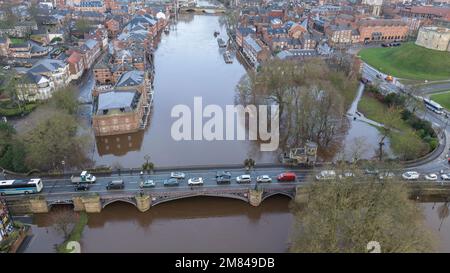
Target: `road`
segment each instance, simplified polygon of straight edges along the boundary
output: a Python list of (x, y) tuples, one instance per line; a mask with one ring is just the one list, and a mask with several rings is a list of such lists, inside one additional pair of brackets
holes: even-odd
[[(445, 142), (445, 146), (441, 153), (429, 162), (427, 161), (419, 166), (407, 169), (416, 170), (422, 173), (437, 173), (443, 172), (447, 173), (450, 172), (450, 166), (447, 161), (450, 153), (450, 125), (449, 127), (450, 120), (444, 116), (435, 113), (427, 109), (426, 109), (421, 113), (417, 113), (418, 116), (426, 120), (430, 121), (435, 128), (439, 128), (444, 134)], [(362, 76), (374, 83), (379, 83), (381, 89), (389, 93), (393, 92), (398, 93), (403, 92), (405, 89), (395, 78), (392, 84), (383, 79), (387, 76), (374, 68), (364, 63), (362, 72)], [(437, 90), (446, 86), (450, 87), (450, 83), (442, 83), (438, 84), (432, 85), (426, 87), (428, 91)], [(381, 74), (381, 79), (377, 75)]]

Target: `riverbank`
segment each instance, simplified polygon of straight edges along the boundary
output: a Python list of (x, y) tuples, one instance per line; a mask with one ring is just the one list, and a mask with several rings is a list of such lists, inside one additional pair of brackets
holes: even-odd
[(57, 252), (60, 253), (72, 253), (73, 251), (77, 251), (77, 249), (72, 249), (70, 243), (74, 242), (79, 243), (81, 240), (81, 236), (82, 238), (83, 231), (88, 222), (88, 216), (86, 212), (80, 212), (78, 221), (77, 222), (73, 228), (70, 234), (68, 239), (57, 247)]

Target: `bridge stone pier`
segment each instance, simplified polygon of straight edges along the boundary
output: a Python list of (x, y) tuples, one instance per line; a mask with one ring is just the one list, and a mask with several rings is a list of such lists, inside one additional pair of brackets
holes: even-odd
[(30, 198), (29, 201), (29, 210), (33, 213), (48, 213), (49, 211), (49, 206), (46, 199), (44, 198), (36, 197), (38, 198)]
[(135, 196), (136, 202), (136, 207), (137, 207), (139, 211), (144, 212), (150, 209), (151, 203), (151, 199), (150, 195), (146, 194), (142, 194), (144, 195), (137, 195)]

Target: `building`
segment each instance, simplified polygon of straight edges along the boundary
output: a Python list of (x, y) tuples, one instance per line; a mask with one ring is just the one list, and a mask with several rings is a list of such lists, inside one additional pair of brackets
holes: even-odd
[(54, 84), (55, 88), (64, 87), (70, 82), (69, 64), (65, 62), (60, 60), (50, 59), (41, 59), (33, 65), (33, 67), (28, 71), (34, 74), (38, 74), (46, 77)]
[(376, 41), (384, 41), (405, 40), (407, 37), (409, 29), (407, 24), (401, 20), (393, 19), (367, 19), (359, 21), (359, 28), (360, 42), (366, 43)]
[(422, 27), (419, 31), (416, 42), (415, 43), (420, 46), (430, 49), (441, 51), (450, 51), (450, 29), (441, 27)]
[(30, 101), (45, 100), (50, 99), (52, 95), (54, 90), (54, 85), (48, 77), (38, 74), (28, 72), (22, 76), (18, 84), (19, 90), (18, 96), (21, 101)]
[(5, 201), (2, 199), (0, 199), (0, 242), (1, 242), (7, 238), (14, 230), (13, 226), (13, 222), (7, 206)]
[(246, 57), (254, 67), (256, 67), (262, 62), (266, 60), (270, 57), (270, 52), (268, 48), (258, 39), (258, 41), (253, 38), (254, 37), (248, 36), (244, 38), (243, 45), (243, 52)]
[(353, 31), (351, 27), (347, 25), (331, 25), (325, 29), (325, 32), (329, 38), (332, 45), (347, 44), (351, 44), (352, 42), (352, 31)]
[(152, 100), (152, 95), (151, 84), (148, 77), (148, 72), (135, 70), (124, 73), (117, 82), (113, 88), (104, 88), (94, 90), (94, 105), (93, 126), (95, 135), (99, 136), (116, 135), (135, 132), (146, 128)]

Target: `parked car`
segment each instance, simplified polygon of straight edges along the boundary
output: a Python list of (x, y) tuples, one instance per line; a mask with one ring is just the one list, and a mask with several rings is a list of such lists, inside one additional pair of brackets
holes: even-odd
[(435, 173), (429, 173), (431, 174), (427, 174), (424, 176), (425, 180), (434, 181), (435, 181), (439, 178), (438, 177)]
[(251, 176), (249, 175), (241, 175), (237, 177), (236, 178), (236, 182), (239, 183), (251, 183)]
[(346, 171), (341, 174), (339, 174), (339, 178), (341, 179), (345, 179), (354, 177), (355, 176), (353, 172), (347, 171)]
[(377, 175), (379, 174), (379, 170), (377, 169), (370, 168), (366, 168), (364, 171), (365, 174), (368, 175)]
[(450, 173), (446, 173), (448, 174), (442, 174), (441, 177), (442, 180), (450, 180)]
[(190, 178), (188, 181), (188, 185), (203, 185), (203, 178), (201, 177), (192, 177), (194, 178)]
[(75, 191), (88, 191), (89, 189), (89, 185), (87, 184), (78, 184), (76, 185), (75, 186)]
[(106, 187), (107, 190), (116, 189), (124, 189), (124, 184), (123, 180), (114, 180), (110, 182), (109, 182), (107, 186)]
[(330, 180), (336, 178), (336, 172), (333, 170), (322, 170), (317, 176), (316, 174), (316, 179), (319, 180)]
[(287, 173), (282, 173), (277, 176), (277, 180), (280, 181), (286, 182), (295, 181), (296, 179), (296, 174), (291, 172), (285, 172)]
[(256, 179), (257, 183), (270, 183), (272, 180), (270, 176), (266, 175), (260, 175), (262, 176), (258, 176)]
[(380, 180), (387, 179), (393, 179), (395, 176), (396, 175), (392, 172), (383, 172), (381, 173), (380, 173), (378, 177)]
[(171, 172), (171, 178), (184, 179), (185, 177), (185, 173), (181, 172)]
[(418, 172), (414, 171), (410, 171), (406, 172), (402, 174), (402, 178), (406, 180), (415, 180), (419, 179), (420, 174)]
[(140, 187), (142, 188), (155, 187), (155, 182), (153, 180), (147, 179), (149, 180), (145, 180), (140, 183)]
[(216, 174), (216, 180), (217, 184), (227, 184), (231, 183), (231, 173), (228, 171), (218, 171)]
[(178, 179), (174, 178), (170, 178), (165, 180), (164, 179), (163, 185), (166, 186), (178, 186), (179, 184), (179, 183)]

